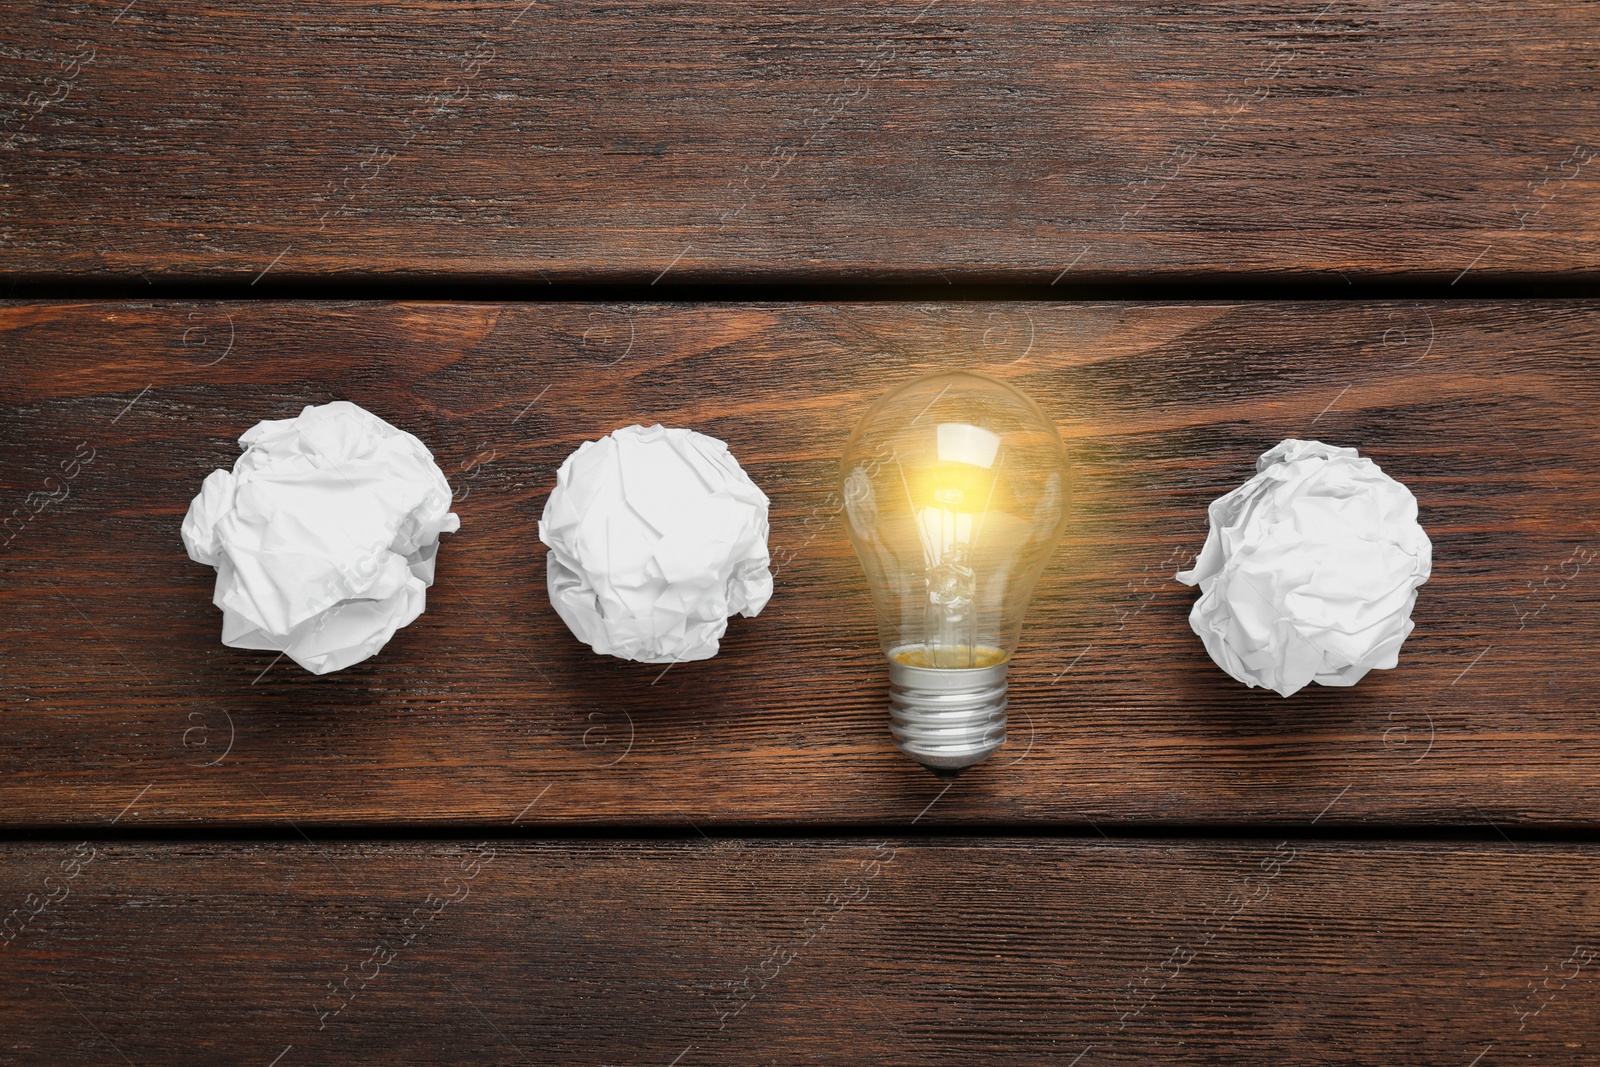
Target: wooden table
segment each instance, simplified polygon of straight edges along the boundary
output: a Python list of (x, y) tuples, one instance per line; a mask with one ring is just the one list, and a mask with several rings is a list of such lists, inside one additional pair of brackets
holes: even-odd
[[(1410, 1064), (1593, 1063), (1600, 1040), (1600, 413), (1599, 11), (1588, 5), (1495, 6), (1462, 0), (1175, 6), (919, 0), (841, 11), (734, 4), (253, 4), (244, 12), (167, 0), (24, 3), (10, 9), (0, 61), (0, 538), (0, 894), (0, 1063), (175, 1064)], [(833, 486), (844, 435), (866, 404), (896, 381), (965, 366), (1017, 383), (1056, 417), (1074, 460), (1074, 520), (1037, 596), (1012, 673), (1012, 742), (950, 785), (900, 756), (886, 731), (883, 662)], [(220, 642), (210, 571), (184, 556), (177, 526), (206, 472), (231, 465), (243, 429), (338, 397), (356, 402), (427, 441), (454, 487), (462, 531), (446, 537), (426, 614), (366, 663), (324, 677)], [(1205, 504), (1249, 475), (1259, 452), (1293, 435), (1358, 447), (1416, 492), (1436, 556), (1398, 669), (1286, 699), (1235, 684), (1212, 665), (1186, 621), (1195, 593), (1171, 580), (1205, 539)], [(723, 439), (770, 497), (777, 594), (757, 619), (735, 619), (716, 660), (660, 668), (594, 657), (549, 610), (536, 523), (560, 461), (579, 443), (636, 421), (689, 426)]]

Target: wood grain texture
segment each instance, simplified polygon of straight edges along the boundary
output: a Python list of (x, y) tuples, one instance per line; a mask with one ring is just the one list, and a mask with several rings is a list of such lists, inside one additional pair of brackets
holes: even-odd
[(178, 0), (30, 1), (9, 6), (0, 67), (0, 277), (15, 281), (281, 282), (329, 277), (647, 283), (731, 279), (992, 279), (1064, 286), (1150, 276), (1425, 276), (1592, 275), (1600, 261), (1600, 206), (1595, 179), (1600, 13), (1592, 4), (1519, 4), (1514, 16), (1475, 0), (1272, 0), (1204, 5), (895, 0), (863, 6), (623, 3), (255, 3), (240, 11)]
[(1600, 1034), (1600, 905), (1592, 890), (1596, 850), (1578, 846), (1344, 844), (1262, 841), (1217, 844), (861, 841), (802, 845), (755, 842), (534, 844), (503, 842), (223, 844), (42, 843), (9, 849), (0, 865), (7, 908), (54, 893), (54, 899), (7, 943), (0, 983), (8, 1023), (0, 1063), (154, 1063), (627, 1064), (1128, 1064), (1348, 1064), (1591, 1063)]
[[(122, 826), (250, 822), (271, 826), (459, 821), (496, 825), (908, 824), (973, 823), (1388, 823), (1594, 827), (1600, 774), (1600, 589), (1596, 580), (1600, 380), (1593, 343), (1600, 315), (1595, 303), (748, 305), (488, 305), (255, 303), (15, 304), (0, 309), (0, 487), (11, 538), (0, 559), (1, 823), (102, 825), (128, 806)], [(942, 785), (894, 749), (886, 727), (886, 677), (860, 570), (837, 519), (836, 464), (852, 422), (882, 390), (922, 371), (960, 365), (995, 373), (1036, 396), (1059, 422), (1074, 460), (1074, 522), (1040, 586), (1011, 675), (1012, 742), (931, 807)], [(368, 662), (319, 678), (269, 654), (222, 647), (211, 570), (186, 559), (178, 524), (205, 474), (235, 461), (239, 433), (331, 398), (349, 398), (423, 438), (452, 482), (463, 530), (446, 538), (426, 614)], [(1208, 501), (1250, 476), (1258, 453), (1290, 435), (1356, 446), (1416, 492), (1436, 558), (1398, 667), (1347, 689), (1311, 687), (1289, 700), (1238, 685), (1213, 666), (1186, 621), (1195, 593), (1170, 579), (1202, 545)], [(560, 461), (582, 441), (636, 421), (690, 426), (723, 439), (770, 497), (777, 594), (758, 619), (734, 619), (717, 659), (662, 668), (597, 657), (571, 637), (549, 606), (536, 522)]]

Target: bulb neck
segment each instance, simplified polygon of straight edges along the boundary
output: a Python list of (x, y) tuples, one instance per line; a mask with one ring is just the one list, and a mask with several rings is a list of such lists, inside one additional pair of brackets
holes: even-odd
[(998, 750), (1006, 741), (1007, 678), (1008, 664), (1004, 662), (985, 667), (953, 669), (908, 666), (895, 657), (904, 650), (897, 649), (889, 657), (891, 731), (899, 748), (910, 758), (936, 771), (954, 771), (974, 765)]

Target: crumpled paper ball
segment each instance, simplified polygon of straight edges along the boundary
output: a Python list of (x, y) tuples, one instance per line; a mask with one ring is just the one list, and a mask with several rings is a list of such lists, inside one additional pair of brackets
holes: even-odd
[(233, 647), (281, 651), (315, 675), (342, 669), (376, 654), (399, 628), (414, 622), (425, 607), (425, 589), (432, 584), (439, 534), (459, 530), (459, 517), (449, 512), (452, 491), (425, 444), (351, 402), (307, 406), (296, 418), (261, 421), (239, 438), (244, 452), (230, 471), (217, 470), (208, 475), (182, 523), (182, 537), (190, 558), (218, 569), (213, 601), (223, 612), (223, 643)]
[(1176, 580), (1202, 589), (1189, 621), (1217, 665), (1245, 685), (1269, 687), (1287, 698), (1310, 682), (1333, 686), (1352, 686), (1370, 670), (1395, 668), (1401, 645), (1414, 626), (1410, 616), (1419, 587), (1431, 574), (1431, 542), (1417, 520), (1417, 503), (1412, 493), (1355, 450), (1290, 438), (1259, 457), (1256, 476), (1209, 505), (1209, 534), (1193, 569), (1176, 575)]
[(714, 657), (731, 614), (757, 615), (774, 590), (768, 551), (768, 499), (739, 466), (723, 441), (686, 429), (633, 425), (581, 446), (564, 460), (538, 526), (541, 541), (546, 545), (550, 602), (574, 635), (597, 652), (646, 663), (673, 663)]

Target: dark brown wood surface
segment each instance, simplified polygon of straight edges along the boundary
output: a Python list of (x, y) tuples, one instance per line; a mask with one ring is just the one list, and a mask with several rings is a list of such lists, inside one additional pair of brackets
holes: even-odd
[[(200, 5), (184, 0), (23, 0), (0, 18), (0, 298), (0, 381), (0, 1063), (993, 1064), (1582, 1064), (1600, 1042), (1600, 801), (1600, 304), (1580, 301), (1600, 278), (1600, 6), (1549, 2), (1287, 0), (1199, 5), (888, 0), (864, 6), (537, 2)], [(1012, 743), (949, 785), (899, 755), (887, 734), (883, 661), (833, 489), (843, 438), (870, 399), (916, 372), (976, 367), (1034, 393), (1059, 423), (1074, 457), (1074, 521), (1041, 586), (1012, 675)], [(426, 614), (369, 661), (329, 677), (221, 644), (210, 570), (186, 559), (177, 530), (190, 498), (250, 425), (341, 397), (423, 438), (454, 485), (463, 530), (446, 538)], [(1195, 593), (1171, 580), (1204, 541), (1206, 503), (1248, 477), (1259, 452), (1291, 435), (1356, 446), (1415, 491), (1436, 557), (1397, 670), (1287, 699), (1238, 686), (1212, 665), (1186, 621)], [(690, 426), (724, 439), (771, 499), (777, 595), (758, 619), (734, 619), (716, 660), (661, 669), (592, 656), (549, 610), (536, 522), (560, 461), (581, 442), (637, 420)]]
[(1592, 890), (1596, 848), (1556, 844), (1339, 844), (1328, 842), (917, 842), (865, 839), (839, 842), (123, 843), (60, 841), (11, 848), (0, 863), (0, 891), (13, 918), (0, 975), (7, 1024), (0, 1064), (666, 1064), (1099, 1065), (1592, 1064), (1600, 991), (1600, 904)]
[(1157, 277), (1275, 276), (1339, 281), (1400, 274), (1423, 279), (1592, 276), (1600, 262), (1600, 200), (1594, 196), (1600, 13), (1594, 4), (1493, 4), (1470, 0), (1289, 0), (1197, 5), (892, 0), (863, 6), (621, 3), (255, 3), (239, 8), (162, 0), (31, 1), (9, 5), (0, 64), (0, 278), (11, 282), (278, 285), (324, 277), (472, 282), (688, 285), (710, 281), (1003, 280), (1058, 288)]
[[(1600, 642), (1597, 305), (1585, 302), (1244, 304), (498, 305), (257, 303), (12, 304), (0, 311), (2, 499), (26, 518), (0, 557), (0, 684), (6, 743), (0, 747), (0, 821), (37, 824), (145, 826), (471, 823), (558, 826), (907, 825), (943, 786), (893, 748), (886, 726), (884, 668), (860, 571), (836, 517), (835, 475), (844, 437), (868, 401), (895, 383), (934, 367), (975, 366), (1029, 390), (1059, 422), (1074, 460), (1074, 521), (1039, 590), (1012, 673), (1012, 743), (960, 780), (923, 823), (1407, 825), (1596, 827), (1600, 763)], [(237, 457), (236, 437), (255, 423), (342, 396), (421, 436), (455, 486), (462, 531), (446, 537), (426, 614), (370, 661), (321, 678), (265, 653), (222, 647), (211, 571), (184, 556), (178, 524), (205, 474)], [(1347, 689), (1312, 687), (1289, 699), (1238, 685), (1213, 666), (1186, 621), (1195, 593), (1171, 580), (1204, 541), (1206, 503), (1251, 475), (1257, 454), (1291, 435), (1356, 446), (1416, 492), (1436, 558), (1398, 667)], [(637, 420), (689, 426), (723, 439), (771, 498), (777, 594), (758, 619), (734, 619), (717, 659), (663, 669), (598, 657), (570, 636), (549, 606), (536, 523), (560, 461), (580, 443)], [(64, 485), (62, 464), (93, 454)]]

